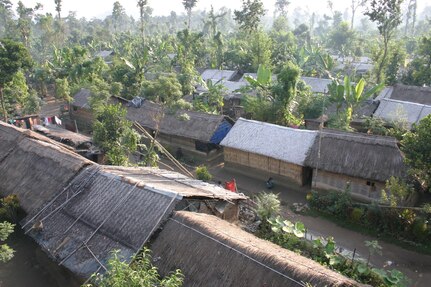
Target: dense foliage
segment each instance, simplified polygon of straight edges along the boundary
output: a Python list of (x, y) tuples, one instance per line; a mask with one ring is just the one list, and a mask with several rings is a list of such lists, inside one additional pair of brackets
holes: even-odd
[[(420, 244), (424, 246), (430, 246), (431, 238), (431, 229), (429, 225), (431, 214), (424, 209), (420, 210), (412, 208), (385, 206), (374, 204), (367, 205), (354, 203), (351, 198), (350, 194), (347, 192), (342, 193), (333, 191), (325, 195), (314, 192), (308, 197), (309, 201), (310, 207), (314, 209), (344, 221), (373, 231), (378, 234), (397, 239), (413, 246)], [(394, 186), (394, 183), (389, 184)]]

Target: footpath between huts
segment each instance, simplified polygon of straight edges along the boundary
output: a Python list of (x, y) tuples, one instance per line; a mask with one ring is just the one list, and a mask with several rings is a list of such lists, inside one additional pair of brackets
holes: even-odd
[[(356, 254), (365, 259), (368, 255), (368, 249), (363, 242), (377, 239), (382, 247), (382, 255), (376, 254), (371, 255), (370, 261), (372, 265), (378, 268), (396, 269), (402, 272), (411, 279), (411, 286), (423, 287), (428, 286), (431, 281), (431, 256), (408, 250), (396, 245), (382, 241), (378, 238), (344, 228), (324, 218), (310, 216), (294, 213), (289, 207), (294, 203), (306, 203), (306, 195), (310, 188), (298, 186), (292, 183), (286, 181), (284, 182), (277, 182), (275, 187), (271, 192), (279, 194), (282, 205), (282, 215), (290, 221), (300, 221), (304, 223), (311, 235), (324, 237), (333, 236), (338, 246), (348, 251), (356, 250)], [(265, 180), (262, 176), (253, 174), (245, 174), (229, 168), (225, 168), (222, 162), (218, 162), (213, 164), (209, 169), (213, 177), (213, 181), (229, 181), (234, 178), (240, 191), (249, 196), (252, 196), (263, 191), (267, 191), (265, 185)]]

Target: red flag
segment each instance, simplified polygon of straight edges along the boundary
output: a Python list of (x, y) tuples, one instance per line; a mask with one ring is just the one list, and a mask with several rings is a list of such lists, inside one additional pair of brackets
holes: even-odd
[(232, 181), (225, 182), (225, 189), (229, 190), (233, 192), (237, 192), (236, 184), (235, 179), (230, 180)]

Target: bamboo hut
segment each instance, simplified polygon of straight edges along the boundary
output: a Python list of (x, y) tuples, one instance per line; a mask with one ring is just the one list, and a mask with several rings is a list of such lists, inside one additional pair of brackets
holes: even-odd
[(256, 173), (263, 173), (269, 176), (279, 176), (293, 181), (301, 185), (311, 184), (311, 169), (307, 168), (304, 162), (314, 142), (317, 133), (313, 131), (302, 130), (279, 126), (277, 125), (240, 118), (226, 137), (221, 144), (224, 148), (224, 157), (226, 166), (238, 167), (243, 170), (250, 169)]
[(369, 200), (379, 198), (386, 181), (392, 176), (399, 177), (405, 176), (406, 172), (403, 156), (397, 145), (396, 139), (388, 137), (370, 135), (327, 130), (323, 130), (316, 139), (310, 154), (306, 160), (306, 164), (314, 169), (313, 174), (313, 187), (326, 190), (336, 190), (343, 191), (349, 188), (352, 194), (360, 199)]
[(264, 240), (258, 238), (234, 225), (210, 215), (192, 213), (183, 211), (175, 213), (173, 217), (169, 219), (163, 229), (153, 241), (150, 246), (152, 250), (155, 263), (162, 275), (166, 275), (173, 270), (180, 268), (185, 276), (184, 286), (246, 286), (250, 287), (257, 286), (305, 286), (305, 283), (309, 283), (313, 286), (362, 286), (360, 284), (324, 267), (318, 263)]
[[(90, 106), (90, 101), (91, 91), (83, 88), (77, 93), (73, 96), (73, 100), (70, 104), (69, 111), (70, 118), (73, 123), (72, 127), (76, 128), (77, 126), (78, 131), (91, 132), (93, 123), (95, 119)], [(115, 97), (113, 96), (109, 98), (109, 103), (113, 104), (124, 103), (128, 101), (120, 97)]]
[(186, 153), (203, 157), (215, 157), (219, 152), (219, 144), (228, 133), (233, 125), (233, 121), (228, 117), (220, 115), (215, 115), (199, 112), (179, 110), (173, 111), (162, 107), (161, 105), (146, 100), (138, 107), (132, 106), (128, 107), (127, 116), (128, 120), (137, 122), (143, 126), (146, 130), (154, 135), (157, 134), (157, 138), (162, 144), (175, 153), (179, 150)]

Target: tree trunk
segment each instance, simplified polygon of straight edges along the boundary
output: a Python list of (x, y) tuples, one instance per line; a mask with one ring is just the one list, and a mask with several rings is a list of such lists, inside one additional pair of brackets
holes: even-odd
[(382, 73), (384, 66), (384, 65), (386, 61), (388, 46), (388, 39), (384, 39), (384, 49), (382, 58), (379, 64), (379, 66), (377, 74), (377, 84), (380, 84), (382, 79)]
[(187, 11), (188, 17), (188, 30), (190, 30), (191, 22), (191, 9)]
[(8, 120), (7, 112), (6, 110), (4, 97), (3, 92), (3, 87), (0, 86), (0, 99), (3, 112), (3, 118), (6, 123)]

